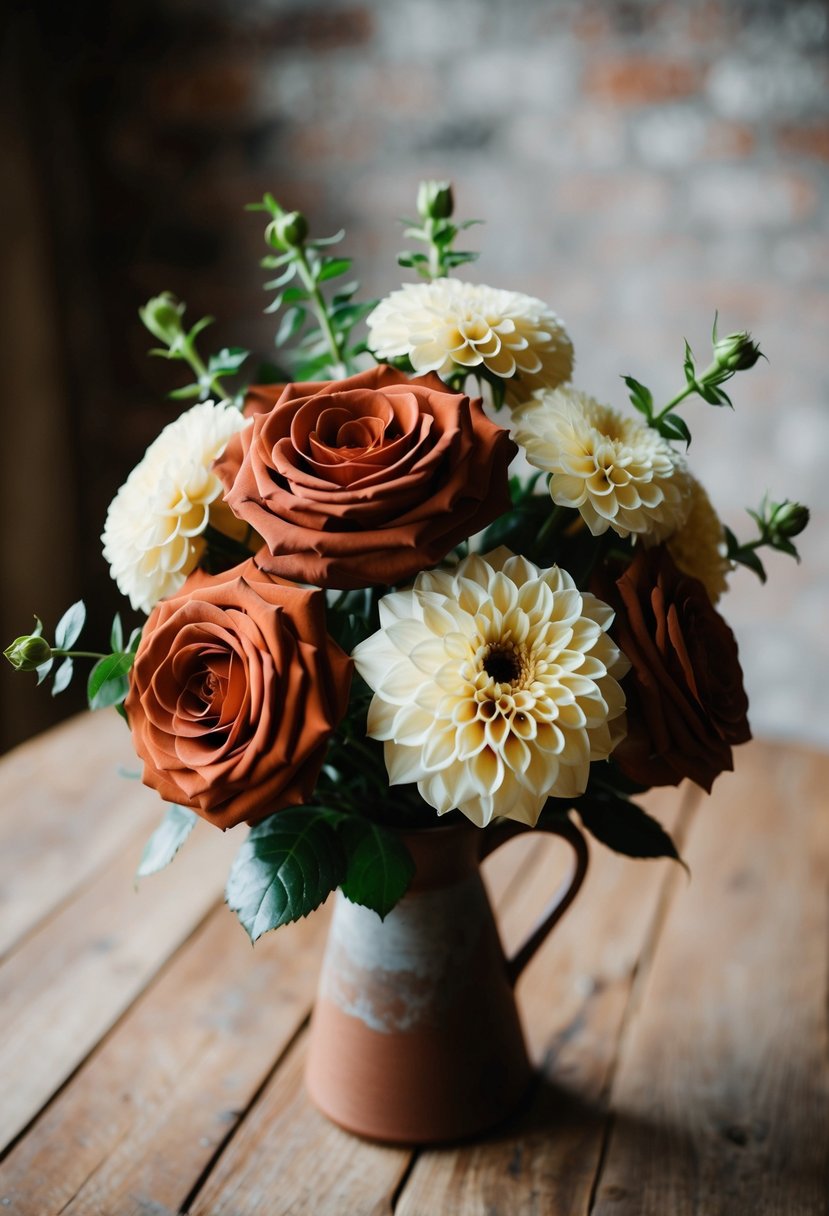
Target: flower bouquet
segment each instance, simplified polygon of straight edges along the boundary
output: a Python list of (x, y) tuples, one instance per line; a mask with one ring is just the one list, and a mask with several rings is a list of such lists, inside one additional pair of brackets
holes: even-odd
[(159, 434), (110, 505), (102, 540), (113, 578), (143, 620), (128, 636), (118, 615), (106, 651), (77, 650), (85, 615), (82, 601), (67, 610), (49, 642), (40, 623), (4, 652), (13, 665), (66, 689), (78, 661), (89, 660), (89, 706), (115, 706), (127, 721), (146, 782), (169, 806), (141, 859), (139, 875), (150, 874), (170, 862), (200, 817), (222, 829), (249, 826), (228, 878), (226, 897), (251, 938), (311, 913), (337, 887), (369, 937), (416, 882), (417, 835), (454, 825), (480, 854), (513, 829), (538, 827), (572, 838), (579, 826), (611, 849), (635, 857), (678, 856), (669, 835), (631, 799), (643, 790), (691, 779), (707, 790), (750, 735), (736, 642), (716, 606), (739, 563), (766, 577), (758, 551), (765, 545), (796, 556), (793, 539), (809, 521), (804, 506), (766, 498), (752, 515), (756, 535), (741, 541), (723, 524), (685, 459), (691, 430), (677, 408), (695, 398), (716, 407), (731, 405), (723, 385), (762, 357), (747, 333), (713, 334), (711, 359), (701, 371), (686, 343), (682, 388), (664, 406), (633, 376), (623, 377), (632, 409), (623, 414), (572, 386), (573, 348), (562, 321), (539, 299), (450, 277), (478, 255), (455, 248), (462, 231), (448, 183), (425, 182), (405, 234), (416, 245), (398, 260), (416, 278), (381, 301), (360, 302), (349, 259), (333, 249), (343, 237), (313, 238), (301, 213), (284, 211), (271, 195), (251, 209), (263, 212), (280, 359), (237, 388), (250, 353), (227, 347), (205, 359), (198, 348), (208, 317), (187, 328), (184, 305), (165, 292), (140, 311), (158, 345), (151, 353), (187, 365), (196, 376), (169, 396), (194, 403)]

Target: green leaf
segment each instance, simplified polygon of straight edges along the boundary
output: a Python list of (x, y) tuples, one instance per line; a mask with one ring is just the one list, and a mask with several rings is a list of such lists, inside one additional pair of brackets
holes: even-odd
[(692, 350), (687, 340), (684, 341), (685, 350), (684, 365), (683, 363), (686, 379), (686, 383), (691, 384), (695, 382), (695, 363)]
[(195, 323), (187, 335), (188, 342), (192, 344), (201, 332), (214, 323), (215, 318), (209, 316), (205, 316)]
[(81, 633), (86, 617), (86, 609), (83, 601), (79, 600), (70, 607), (61, 618), (57, 625), (55, 633), (55, 649), (71, 649)]
[(124, 648), (123, 641), (123, 626), (120, 614), (116, 612), (113, 619), (110, 635), (110, 644), (113, 652), (122, 652)]
[(136, 878), (144, 877), (158, 872), (167, 866), (173, 859), (194, 827), (198, 817), (196, 813), (188, 808), (171, 803), (163, 820), (150, 837), (145, 846), (136, 873)]
[(352, 267), (352, 259), (348, 258), (331, 258), (324, 261), (317, 275), (317, 282), (321, 283), (337, 277), (347, 272)]
[(740, 547), (735, 551), (728, 553), (732, 560), (750, 569), (755, 573), (762, 583), (767, 582), (767, 575), (763, 564), (755, 549)]
[(58, 668), (55, 674), (51, 693), (54, 697), (66, 689), (71, 681), (73, 673), (73, 660), (68, 656)]
[(341, 842), (323, 811), (316, 808), (297, 808), (278, 812), (254, 827), (234, 860), (228, 879), (225, 893), (227, 903), (237, 914), (252, 943), (267, 931), (306, 916), (324, 902), (330, 892), (340, 885), (346, 874), (345, 857)]
[(288, 309), (282, 318), (275, 340), (276, 346), (282, 346), (297, 334), (304, 324), (307, 315), (305, 307), (295, 306)]
[(283, 287), (290, 282), (296, 272), (296, 264), (292, 262), (282, 274), (275, 279), (267, 282), (263, 286), (265, 290), (276, 290)]
[(231, 347), (222, 349), (210, 357), (208, 364), (208, 371), (213, 374), (220, 373), (231, 374), (238, 371), (249, 355), (250, 351), (239, 347)]
[(201, 387), (198, 383), (194, 383), (169, 392), (167, 395), (171, 400), (187, 400), (196, 398), (201, 395)]
[(140, 642), (142, 634), (142, 629), (140, 626), (133, 629), (127, 643), (125, 654), (134, 655)]
[(50, 658), (43, 664), (36, 668), (37, 676), (37, 685), (42, 684), (49, 674), (54, 664), (54, 658)]
[(631, 376), (625, 375), (622, 377), (629, 391), (630, 400), (634, 407), (650, 421), (653, 415), (653, 398), (650, 390)]
[(666, 439), (685, 442), (687, 448), (691, 442), (691, 433), (686, 423), (677, 415), (672, 413), (666, 415), (658, 421), (658, 431)]
[(397, 255), (397, 261), (400, 266), (406, 268), (411, 268), (423, 265), (424, 266), (428, 264), (428, 257), (424, 253), (403, 251)]
[(358, 816), (348, 816), (339, 823), (338, 830), (344, 842), (347, 860), (346, 876), (342, 886), (343, 894), (352, 902), (372, 909), (383, 919), (401, 899), (411, 883), (415, 870), (414, 862), (397, 834)]
[(585, 798), (577, 800), (576, 807), (586, 829), (598, 840), (611, 849), (626, 856), (641, 858), (653, 858), (668, 857), (684, 865), (671, 838), (658, 822), (635, 804), (623, 798)]
[(312, 241), (306, 241), (306, 248), (311, 248), (316, 249), (326, 247), (340, 242), (346, 235), (344, 227), (331, 236), (326, 238), (316, 238)]
[(87, 688), (87, 696), (90, 709), (105, 708), (123, 701), (128, 691), (127, 675), (134, 659), (134, 653), (113, 653), (99, 660), (92, 669), (89, 676)]

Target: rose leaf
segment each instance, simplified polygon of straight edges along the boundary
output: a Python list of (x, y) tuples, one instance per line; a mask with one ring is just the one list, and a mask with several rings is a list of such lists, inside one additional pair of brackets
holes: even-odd
[(296, 808), (276, 813), (254, 827), (234, 860), (227, 882), (225, 895), (228, 905), (235, 911), (252, 942), (269, 930), (304, 917), (317, 908), (344, 879), (346, 869), (344, 852), (337, 834), (322, 811), (312, 808)]
[(414, 874), (414, 862), (397, 834), (358, 816), (349, 816), (340, 821), (339, 830), (344, 842), (347, 859), (346, 879), (342, 884), (342, 893), (352, 902), (372, 909), (383, 919), (405, 894)]
[(79, 600), (70, 607), (63, 615), (57, 625), (55, 635), (55, 646), (60, 649), (71, 649), (81, 633), (86, 617), (86, 609), (83, 601)]
[(159, 872), (171, 862), (192, 830), (198, 817), (193, 810), (171, 803), (162, 822), (150, 837), (145, 846), (136, 873), (136, 879)]
[(584, 827), (599, 841), (613, 850), (626, 856), (638, 858), (655, 858), (668, 857), (684, 865), (671, 838), (658, 822), (634, 803), (620, 797), (578, 799), (576, 806)]

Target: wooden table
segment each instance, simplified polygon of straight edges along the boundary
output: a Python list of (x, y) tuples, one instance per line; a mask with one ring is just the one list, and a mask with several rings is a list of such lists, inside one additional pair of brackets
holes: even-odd
[[(418, 1152), (361, 1142), (331, 1125), (308, 1105), (301, 1083), (306, 1031), (327, 919), (325, 911), (264, 939), (253, 949), (221, 898), (224, 875), (240, 838), (200, 824), (170, 869), (135, 888), (132, 877), (144, 841), (161, 813), (154, 795), (117, 771), (135, 768), (127, 733), (114, 713), (78, 717), (3, 759), (0, 827), (1, 971), (0, 1040), (1, 1136), (0, 1211), (28, 1216), (327, 1214), (510, 1216), (595, 1213), (604, 1216), (826, 1213), (829, 1207), (829, 1059), (827, 1037), (827, 915), (829, 758), (796, 747), (755, 743), (739, 751), (737, 774), (722, 776), (710, 801), (671, 789), (648, 800), (679, 840), (694, 877), (668, 862), (627, 862), (596, 846), (584, 890), (520, 982), (520, 1001), (541, 1079), (529, 1109), (480, 1145)], [(560, 844), (534, 837), (517, 841), (494, 856), (488, 876), (507, 942), (517, 941), (563, 863)]]

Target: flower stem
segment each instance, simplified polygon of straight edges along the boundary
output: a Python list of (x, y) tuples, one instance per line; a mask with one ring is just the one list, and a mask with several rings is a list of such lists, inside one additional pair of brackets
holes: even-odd
[(207, 367), (192, 343), (186, 342), (183, 347), (183, 355), (198, 378), (200, 385), (211, 388), (220, 399), (225, 399), (227, 394), (220, 380), (216, 375), (209, 373)]
[(308, 294), (309, 299), (334, 358), (334, 363), (331, 370), (335, 378), (345, 374), (349, 371), (343, 350), (332, 326), (325, 301), (310, 269), (304, 249), (300, 246), (294, 250), (295, 261), (299, 275)]
[(685, 399), (698, 389), (695, 381), (686, 385), (684, 389), (668, 402), (662, 410), (650, 420), (650, 425), (656, 424)]

